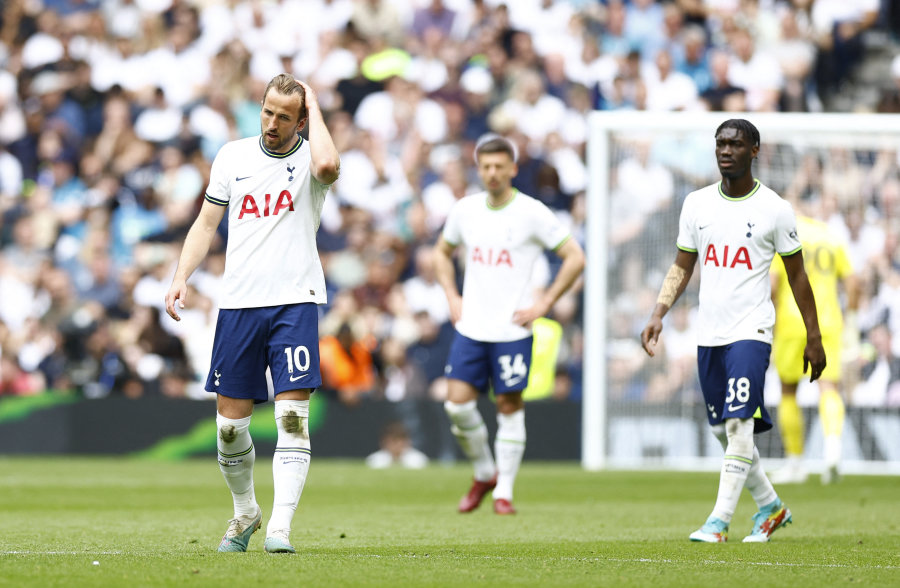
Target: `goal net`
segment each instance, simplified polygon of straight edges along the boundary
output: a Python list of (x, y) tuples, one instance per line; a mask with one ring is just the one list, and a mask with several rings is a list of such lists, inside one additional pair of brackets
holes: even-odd
[[(699, 271), (695, 271), (687, 290), (666, 316), (657, 356), (649, 359), (640, 347), (640, 333), (652, 311), (661, 283), (675, 256), (678, 218), (687, 193), (720, 180), (714, 154), (714, 133), (720, 123), (736, 115), (725, 113), (596, 112), (591, 115), (588, 157), (591, 176), (588, 196), (582, 463), (585, 468), (719, 469), (722, 448), (709, 431), (696, 372), (695, 316)], [(900, 356), (900, 176), (900, 115), (767, 113), (741, 115), (755, 124), (761, 133), (761, 147), (753, 175), (804, 211), (829, 223), (851, 243), (851, 258), (862, 285), (859, 337), (848, 337), (843, 360), (845, 378), (841, 389), (847, 403), (842, 468), (846, 473), (900, 473), (900, 383), (894, 382), (887, 355)], [(821, 464), (823, 440), (817, 412), (817, 384), (801, 383), (797, 396), (806, 418), (806, 459), (811, 471)], [(770, 469), (784, 456), (778, 427), (755, 440)], [(765, 393), (770, 412), (775, 420), (781, 384), (770, 366)]]

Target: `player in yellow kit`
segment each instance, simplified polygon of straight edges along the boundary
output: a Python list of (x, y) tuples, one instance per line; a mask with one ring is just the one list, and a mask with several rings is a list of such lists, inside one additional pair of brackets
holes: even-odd
[[(845, 410), (839, 387), (841, 376), (841, 355), (844, 320), (841, 307), (840, 284), (844, 286), (848, 316), (854, 316), (858, 301), (858, 287), (845, 245), (823, 222), (798, 214), (798, 232), (803, 248), (806, 271), (814, 293), (823, 343), (827, 357), (831, 358), (818, 381), (819, 391), (819, 414), (823, 429), (825, 469), (822, 475), (822, 482), (827, 484), (837, 480), (841, 449), (841, 439)], [(803, 483), (808, 476), (802, 462), (804, 450), (804, 418), (796, 398), (797, 386), (802, 378), (802, 356), (806, 342), (806, 334), (802, 317), (788, 285), (783, 264), (777, 260), (772, 264), (773, 299), (777, 310), (772, 351), (773, 361), (781, 381), (782, 394), (777, 417), (785, 450), (786, 462), (785, 467), (771, 475), (773, 483)]]

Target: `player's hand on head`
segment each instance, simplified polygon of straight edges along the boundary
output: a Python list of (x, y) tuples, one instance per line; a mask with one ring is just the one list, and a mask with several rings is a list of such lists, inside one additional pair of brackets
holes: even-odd
[(316, 102), (317, 104), (317, 96), (315, 92), (309, 84), (299, 78), (295, 78), (298, 84), (300, 84), (303, 88), (305, 93), (305, 97), (307, 105), (311, 103)]

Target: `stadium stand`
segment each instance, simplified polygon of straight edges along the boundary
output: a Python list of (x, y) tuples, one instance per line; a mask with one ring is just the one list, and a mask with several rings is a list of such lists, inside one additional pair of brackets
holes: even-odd
[[(258, 104), (266, 81), (283, 70), (309, 82), (317, 91), (342, 158), (342, 175), (328, 198), (319, 237), (331, 303), (323, 309), (323, 336), (334, 342), (347, 332), (366, 342), (375, 376), (354, 393), (395, 400), (426, 397), (439, 400), (448, 319), (416, 252), (433, 243), (452, 202), (478, 185), (471, 154), (475, 139), (489, 129), (514, 138), (522, 155), (517, 187), (550, 205), (584, 243), (586, 116), (592, 109), (900, 111), (897, 9), (891, 1), (765, 0), (740, 2), (589, 0), (306, 0), (6, 0), (0, 14), (0, 352), (0, 397), (67, 389), (88, 398), (157, 396), (207, 398), (202, 386), (207, 371), (226, 233), (195, 277), (182, 322), (169, 321), (161, 311), (178, 249), (202, 199), (213, 156), (226, 141), (259, 133)], [(875, 253), (896, 270), (900, 265), (897, 189), (900, 176), (897, 159), (885, 163), (882, 194), (865, 208), (864, 228), (876, 236)], [(554, 398), (566, 402), (580, 399), (581, 292), (560, 301), (552, 316), (563, 328)], [(879, 321), (861, 342), (899, 365), (900, 317)], [(646, 162), (634, 161), (632, 179), (641, 198)], [(623, 340), (638, 340), (634, 325), (616, 325)], [(724, 76), (715, 101), (705, 98), (716, 75)], [(628, 240), (629, 223), (621, 222), (617, 238)]]

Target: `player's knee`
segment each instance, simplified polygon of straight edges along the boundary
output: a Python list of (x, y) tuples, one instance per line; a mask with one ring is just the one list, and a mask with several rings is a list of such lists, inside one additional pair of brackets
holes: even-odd
[(232, 425), (226, 425), (219, 430), (219, 435), (222, 441), (226, 443), (233, 443), (237, 436), (237, 429)]
[(753, 437), (754, 423), (753, 418), (745, 419), (732, 418), (726, 420), (725, 427), (727, 438), (727, 452), (731, 454), (746, 456), (752, 456), (754, 445)]
[(719, 424), (713, 425), (711, 428), (713, 435), (717, 438), (724, 449), (727, 445), (728, 441), (725, 424), (720, 422)]
[(526, 430), (524, 414), (524, 410), (520, 410), (510, 414), (497, 414), (498, 425), (497, 438), (522, 443), (526, 442)]
[(454, 435), (458, 435), (467, 430), (473, 429), (480, 426), (483, 422), (477, 408), (477, 404), (475, 400), (467, 402), (459, 403), (448, 401), (444, 402), (444, 409), (448, 416), (451, 423), (451, 430)]
[(275, 402), (275, 415), (276, 425), (279, 436), (294, 437), (304, 440), (309, 440), (308, 421), (308, 401), (290, 400), (280, 400)]
[(449, 401), (444, 402), (444, 408), (450, 419), (453, 420), (461, 416), (466, 415), (477, 409), (476, 401), (472, 401), (460, 403)]
[(233, 419), (225, 417), (217, 413), (216, 420), (217, 433), (222, 443), (227, 444), (236, 443), (242, 435), (246, 435), (249, 428), (250, 417), (246, 417), (241, 419)]

